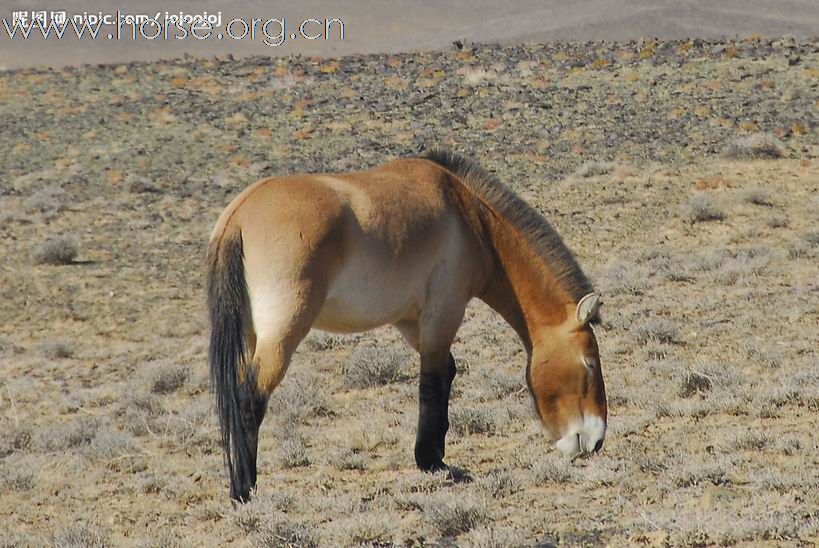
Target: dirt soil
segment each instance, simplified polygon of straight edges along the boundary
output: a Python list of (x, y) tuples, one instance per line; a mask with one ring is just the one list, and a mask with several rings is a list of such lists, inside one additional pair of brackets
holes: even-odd
[[(405, 545), (515, 546), (666, 544), (812, 545), (819, 542), (819, 226), (819, 41), (749, 39), (741, 41), (654, 41), (481, 47), (456, 51), (317, 59), (186, 60), (0, 73), (0, 356), (0, 546)], [(508, 325), (479, 302), (471, 306), (453, 350), (462, 373), (455, 380), (447, 460), (472, 475), (471, 483), (417, 473), (413, 465), (418, 365), (391, 328), (351, 337), (311, 333), (274, 396), (261, 436), (259, 491), (256, 501), (237, 510), (230, 505), (207, 378), (203, 256), (211, 227), (231, 197), (258, 178), (272, 174), (359, 169), (418, 152), (428, 144), (443, 144), (473, 156), (540, 209), (563, 236), (604, 297), (604, 322), (597, 330), (610, 405), (609, 435), (602, 453), (570, 464), (553, 452), (537, 424), (524, 381), (525, 354)]]

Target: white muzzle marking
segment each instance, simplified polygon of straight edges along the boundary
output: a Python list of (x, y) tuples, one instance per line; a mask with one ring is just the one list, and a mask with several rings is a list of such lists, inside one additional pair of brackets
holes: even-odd
[(593, 452), (598, 444), (604, 439), (606, 431), (606, 425), (601, 417), (593, 415), (589, 415), (584, 418), (582, 423), (578, 422), (574, 424), (564, 436), (557, 441), (555, 445), (560, 451), (569, 456), (573, 457), (579, 454), (588, 454)]

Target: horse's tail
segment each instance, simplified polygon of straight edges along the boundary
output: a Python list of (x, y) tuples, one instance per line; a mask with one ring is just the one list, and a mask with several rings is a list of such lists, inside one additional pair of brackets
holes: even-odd
[(211, 389), (215, 396), (225, 461), (230, 477), (230, 494), (233, 499), (242, 501), (248, 497), (248, 491), (255, 483), (255, 456), (252, 452), (242, 415), (239, 391), (245, 388), (240, 376), (240, 370), (246, 357), (245, 322), (248, 296), (244, 267), (243, 241), (239, 231), (232, 235), (224, 235), (221, 240), (214, 240), (207, 254), (207, 294), (210, 322), (210, 337), (209, 356)]

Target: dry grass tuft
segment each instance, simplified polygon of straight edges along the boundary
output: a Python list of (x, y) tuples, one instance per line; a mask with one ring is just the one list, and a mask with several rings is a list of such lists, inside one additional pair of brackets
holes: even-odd
[(691, 370), (689, 370), (684, 376), (679, 391), (679, 395), (684, 398), (689, 398), (693, 396), (706, 393), (711, 390), (714, 385), (714, 380), (708, 375)]
[(785, 228), (789, 226), (790, 222), (787, 216), (783, 214), (777, 213), (773, 213), (769, 218), (766, 224), (771, 228)]
[(619, 294), (642, 295), (644, 291), (649, 285), (647, 270), (642, 266), (634, 263), (621, 260), (617, 260), (608, 267), (605, 277), (606, 287), (607, 293), (614, 295)]
[(17, 452), (23, 452), (29, 449), (32, 443), (32, 433), (30, 428), (23, 426), (13, 426), (7, 429), (4, 428), (5, 434), (0, 437), (0, 459)]
[(68, 527), (56, 533), (53, 538), (53, 544), (54, 548), (106, 548), (113, 545), (110, 541), (107, 534), (97, 528), (84, 524), (76, 524)]
[(0, 491), (8, 489), (20, 492), (29, 491), (35, 486), (35, 474), (26, 470), (11, 470), (7, 468), (0, 468)]
[(39, 264), (60, 265), (67, 265), (73, 263), (78, 253), (78, 247), (75, 239), (65, 236), (59, 236), (47, 240), (35, 251), (34, 256), (35, 263)]
[(409, 361), (409, 353), (405, 351), (400, 351), (393, 348), (377, 348), (370, 346), (359, 346), (353, 352), (344, 367), (344, 382), (347, 387), (360, 389), (386, 385), (392, 383), (403, 382), (410, 378), (404, 365)]
[(181, 548), (191, 546), (190, 544), (186, 543), (180, 538), (169, 532), (163, 532), (138, 540), (134, 546), (134, 548)]
[(186, 383), (190, 376), (190, 372), (187, 368), (174, 364), (164, 364), (157, 367), (150, 372), (148, 376), (149, 391), (154, 394), (165, 395), (175, 392), (182, 387)]
[(525, 380), (519, 376), (494, 371), (486, 374), (482, 385), (493, 398), (502, 399), (521, 390), (525, 385)]
[(766, 207), (774, 207), (773, 197), (767, 190), (761, 189), (752, 189), (747, 191), (743, 195), (743, 200), (748, 203), (755, 205)]
[(785, 354), (782, 348), (766, 346), (762, 346), (751, 343), (746, 343), (745, 346), (746, 355), (751, 361), (764, 367), (773, 369), (781, 367), (785, 359)]
[(279, 441), (278, 455), (281, 465), (287, 468), (291, 468), (302, 467), (310, 465), (306, 441), (295, 423), (285, 418), (284, 423), (278, 428), (279, 434), (276, 436)]
[(728, 474), (728, 466), (724, 463), (720, 461), (715, 461), (711, 462), (694, 462), (686, 463), (681, 467), (676, 469), (674, 480), (675, 484), (679, 487), (689, 487), (697, 485), (709, 483), (715, 485), (723, 485), (729, 483)]
[(714, 221), (722, 221), (725, 217), (724, 212), (720, 209), (709, 195), (702, 193), (691, 196), (683, 208), (684, 213), (687, 219), (692, 223)]
[(297, 376), (291, 373), (274, 392), (270, 399), (270, 409), (278, 415), (287, 415), (298, 418), (325, 416), (332, 416), (333, 412), (326, 399), (322, 384), (317, 377), (310, 376)]
[(475, 528), (466, 534), (464, 538), (464, 545), (479, 548), (506, 548), (512, 546), (521, 546), (525, 545), (520, 536), (513, 528), (503, 527), (496, 528), (488, 525)]
[(338, 350), (344, 348), (346, 345), (343, 337), (320, 331), (314, 330), (306, 338), (304, 342), (307, 348), (315, 352), (320, 352), (332, 350)]
[(64, 210), (70, 201), (70, 197), (66, 191), (59, 187), (49, 187), (36, 192), (24, 200), (23, 207), (26, 213), (44, 213), (47, 217), (51, 217)]
[(311, 548), (319, 546), (319, 533), (314, 525), (303, 522), (297, 522), (286, 516), (277, 514), (264, 523), (259, 530), (253, 537), (253, 545), (260, 548)]
[(457, 434), (463, 436), (467, 436), (473, 434), (486, 434), (490, 435), (495, 433), (497, 429), (497, 416), (490, 410), (474, 407), (456, 407), (450, 410), (449, 417), (451, 429)]
[(760, 451), (768, 448), (771, 444), (771, 439), (766, 433), (748, 431), (733, 437), (729, 442), (729, 450), (733, 451), (738, 450), (751, 450)]
[(163, 411), (160, 401), (155, 395), (136, 392), (125, 396), (115, 412), (119, 425), (124, 429), (135, 436), (143, 436), (158, 428), (154, 423), (155, 419), (161, 415)]
[(435, 528), (438, 533), (443, 536), (457, 536), (470, 530), (488, 520), (488, 509), (486, 501), (481, 497), (465, 489), (444, 492), (437, 492), (429, 495), (422, 503), (424, 515)]
[(362, 470), (366, 469), (366, 462), (363, 456), (357, 451), (351, 448), (344, 448), (333, 452), (331, 452), (328, 458), (328, 462), (339, 470)]
[(814, 246), (819, 246), (819, 230), (813, 231), (803, 234), (803, 239), (810, 244)]
[(71, 341), (65, 340), (50, 340), (48, 341), (43, 341), (38, 345), (41, 353), (50, 359), (64, 359), (73, 357), (75, 353), (75, 346)]
[(500, 498), (512, 495), (520, 489), (520, 484), (514, 475), (508, 471), (494, 471), (477, 479), (475, 486), (493, 499)]
[(99, 428), (99, 421), (89, 417), (80, 417), (67, 424), (56, 424), (43, 427), (36, 431), (33, 438), (33, 446), (45, 451), (61, 451), (89, 445), (93, 440)]
[(615, 164), (611, 162), (595, 161), (590, 161), (583, 164), (576, 172), (577, 175), (583, 178), (588, 178), (610, 174), (615, 169)]
[(766, 133), (757, 133), (739, 138), (725, 148), (723, 156), (729, 159), (738, 160), (767, 159), (775, 159), (784, 158), (786, 151), (784, 144), (774, 136)]
[(532, 464), (530, 468), (534, 482), (539, 485), (542, 484), (563, 484), (572, 480), (573, 474), (571, 462), (562, 456), (555, 453), (551, 453), (541, 457)]
[(632, 328), (632, 337), (641, 345), (645, 345), (651, 342), (666, 344), (679, 344), (681, 340), (678, 328), (674, 323), (663, 318), (653, 317), (646, 320)]
[(392, 535), (390, 531), (394, 528), (394, 521), (389, 515), (382, 513), (367, 513), (365, 514), (357, 514), (339, 523), (340, 532), (345, 546), (377, 546), (392, 545)]

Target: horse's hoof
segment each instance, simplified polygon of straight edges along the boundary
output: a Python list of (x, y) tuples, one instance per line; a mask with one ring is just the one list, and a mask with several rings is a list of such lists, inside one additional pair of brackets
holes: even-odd
[(442, 471), (448, 471), (449, 467), (442, 461), (437, 461), (429, 464), (425, 463), (418, 463), (418, 467), (421, 471), (430, 473), (434, 473)]

